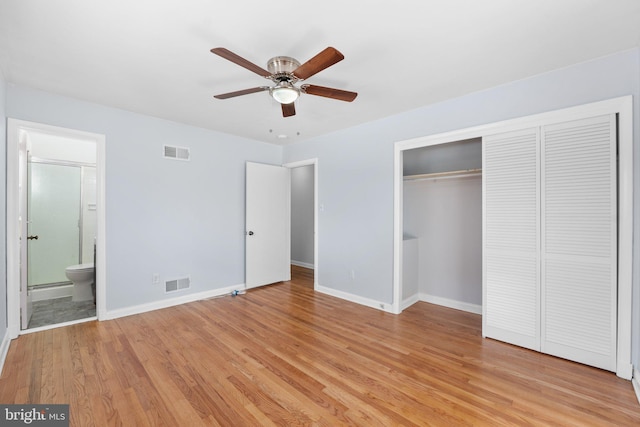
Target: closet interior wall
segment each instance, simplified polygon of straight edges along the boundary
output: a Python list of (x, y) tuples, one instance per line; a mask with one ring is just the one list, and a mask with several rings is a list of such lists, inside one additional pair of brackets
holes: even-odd
[(481, 138), (407, 150), (403, 153), (403, 223), (404, 227), (402, 300), (404, 308), (418, 301), (425, 301), (481, 314), (482, 298), (482, 213)]

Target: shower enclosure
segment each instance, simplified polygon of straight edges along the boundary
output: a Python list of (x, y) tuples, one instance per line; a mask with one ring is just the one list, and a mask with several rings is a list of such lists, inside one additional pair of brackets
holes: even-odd
[(96, 195), (96, 178), (95, 165), (36, 158), (30, 158), (28, 164), (28, 272), (28, 286), (31, 291), (49, 289), (49, 295), (60, 296), (51, 293), (51, 288), (70, 285), (64, 271), (68, 266), (93, 262), (94, 242), (96, 227), (95, 199)]

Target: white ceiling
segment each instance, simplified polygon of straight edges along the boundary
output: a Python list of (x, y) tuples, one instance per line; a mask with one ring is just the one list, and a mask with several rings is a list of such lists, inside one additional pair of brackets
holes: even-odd
[[(0, 1), (0, 65), (6, 81), (75, 98), (236, 135), (279, 144), (292, 143), (540, 73), (639, 46), (640, 42), (640, 0), (410, 0), (353, 2), (332, 0), (313, 2), (274, 3), (262, 0), (213, 1), (209, 0), (4, 0)], [(283, 119), (279, 105), (265, 92), (224, 100), (214, 99), (212, 95), (270, 84), (268, 80), (209, 52), (212, 47), (224, 47), (264, 68), (272, 56), (287, 55), (304, 62), (329, 45), (342, 52), (346, 59), (308, 79), (307, 83), (359, 92), (359, 96), (351, 103), (303, 94), (296, 104), (297, 116)]]

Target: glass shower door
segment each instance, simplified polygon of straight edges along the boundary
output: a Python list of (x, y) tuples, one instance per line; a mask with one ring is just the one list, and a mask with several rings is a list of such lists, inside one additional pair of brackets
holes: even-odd
[(79, 253), (81, 186), (81, 174), (80, 167), (43, 163), (29, 162), (28, 206), (29, 218), (28, 233), (29, 237), (28, 248), (28, 286), (67, 282), (65, 268), (79, 263)]

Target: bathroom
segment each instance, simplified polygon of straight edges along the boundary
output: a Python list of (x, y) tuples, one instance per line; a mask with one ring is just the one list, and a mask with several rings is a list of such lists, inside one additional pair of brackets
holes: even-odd
[(41, 328), (57, 324), (96, 318), (95, 285), (96, 187), (96, 145), (94, 141), (83, 140), (36, 131), (29, 131), (26, 140), (27, 154), (26, 188), (27, 222), (27, 266), (26, 271), (30, 317), (27, 329)]

